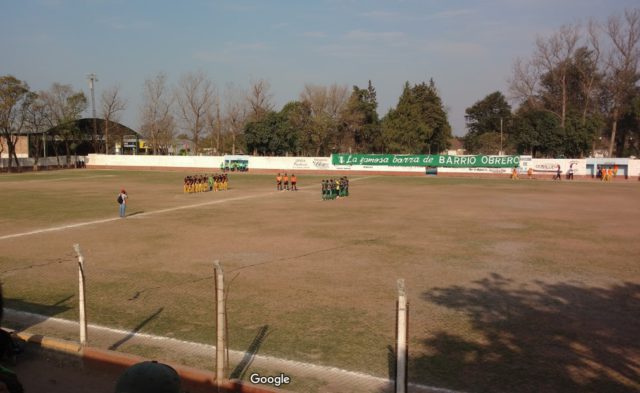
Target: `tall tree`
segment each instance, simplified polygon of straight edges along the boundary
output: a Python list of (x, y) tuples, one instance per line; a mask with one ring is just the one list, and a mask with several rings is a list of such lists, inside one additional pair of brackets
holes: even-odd
[(268, 81), (262, 79), (251, 81), (247, 99), (250, 109), (249, 121), (260, 121), (268, 114), (273, 111), (272, 96), (270, 91), (271, 87)]
[(609, 156), (613, 155), (618, 123), (621, 117), (632, 101), (633, 93), (639, 78), (638, 70), (640, 59), (640, 8), (625, 10), (623, 16), (613, 16), (609, 18), (606, 27), (606, 33), (611, 41), (612, 47), (607, 59), (608, 70), (606, 78), (606, 82), (611, 98), (609, 107), (611, 122), (611, 131), (609, 151)]
[(399, 99), (397, 107), (389, 112), (382, 121), (382, 131), (386, 151), (396, 153), (426, 153), (430, 154), (440, 152), (448, 148), (450, 144), (451, 130), (446, 111), (432, 78), (428, 84), (423, 82), (412, 86), (407, 82)]
[(340, 120), (340, 116), (347, 102), (349, 96), (347, 87), (334, 84), (329, 86), (305, 85), (304, 89), (300, 96), (300, 100), (310, 108), (311, 114), (311, 123), (309, 135), (306, 142), (312, 145), (315, 149), (314, 154), (316, 156), (329, 154), (338, 147), (336, 143), (337, 136), (339, 132)]
[(281, 111), (281, 113), (285, 118), (290, 127), (295, 133), (295, 144), (291, 147), (293, 148), (292, 153), (299, 155), (311, 156), (315, 151), (315, 147), (312, 143), (311, 136), (311, 130), (313, 124), (311, 114), (311, 108), (307, 102), (293, 101), (286, 104)]
[(261, 155), (285, 155), (297, 149), (297, 133), (288, 121), (287, 112), (292, 108), (285, 106), (281, 112), (270, 112), (263, 116), (262, 120), (249, 122), (245, 127), (244, 133), (247, 149)]
[(118, 123), (120, 120), (119, 114), (126, 109), (126, 100), (121, 97), (120, 92), (120, 88), (117, 86), (112, 86), (102, 92), (101, 97), (102, 110), (101, 110), (104, 123), (104, 150), (105, 154), (109, 154), (109, 133), (111, 130), (111, 123)]
[(580, 27), (577, 25), (564, 25), (547, 39), (539, 37), (536, 41), (536, 51), (534, 54), (534, 60), (545, 75), (544, 77), (549, 87), (543, 96), (543, 100), (549, 103), (547, 107), (557, 109), (554, 111), (560, 119), (560, 126), (564, 127), (567, 115), (568, 87), (567, 73), (577, 45), (580, 34)]
[(144, 136), (151, 141), (153, 154), (166, 154), (173, 140), (175, 132), (175, 123), (172, 111), (173, 99), (168, 90), (166, 82), (166, 75), (162, 73), (158, 73), (154, 78), (145, 80), (143, 87), (143, 101), (141, 109), (141, 131)]
[(0, 131), (6, 143), (9, 156), (9, 160), (8, 167), (10, 172), (12, 168), (12, 157), (15, 161), (16, 166), (20, 171), (20, 164), (18, 160), (15, 148), (18, 138), (25, 124), (25, 110), (28, 104), (29, 87), (26, 82), (21, 81), (10, 75), (0, 77)]
[(41, 152), (45, 150), (46, 138), (46, 132), (48, 127), (51, 123), (50, 119), (51, 115), (47, 106), (40, 93), (29, 92), (27, 99), (27, 105), (25, 108), (25, 126), (31, 135), (43, 134), (42, 139), (38, 136), (30, 140), (33, 144), (34, 167), (37, 168)]
[(236, 154), (236, 148), (243, 143), (241, 143), (242, 133), (247, 122), (249, 111), (245, 97), (246, 97), (245, 92), (230, 83), (225, 89), (225, 97), (224, 122), (227, 132), (231, 137), (231, 150), (232, 154)]
[(367, 89), (362, 89), (357, 86), (353, 86), (353, 90), (345, 108), (342, 114), (342, 120), (344, 131), (344, 136), (347, 141), (347, 149), (351, 152), (352, 147), (357, 152), (363, 152), (368, 153), (377, 151), (380, 147), (381, 142), (380, 127), (380, 122), (377, 111), (378, 106), (375, 89), (370, 80)]
[(525, 105), (531, 108), (538, 106), (538, 87), (541, 73), (539, 67), (530, 59), (524, 59), (520, 57), (516, 58), (512, 67), (512, 76), (508, 79), (509, 87), (509, 91), (511, 98), (523, 105)]
[(574, 57), (574, 66), (577, 71), (579, 82), (578, 84), (581, 98), (581, 120), (583, 125), (587, 123), (587, 116), (599, 113), (599, 91), (601, 87), (603, 76), (601, 64), (602, 60), (601, 42), (598, 25), (594, 20), (590, 20), (587, 27), (588, 39), (587, 45), (578, 49)]
[[(511, 107), (507, 102), (505, 97), (501, 92), (497, 91), (488, 95), (483, 99), (477, 102), (466, 110), (465, 120), (468, 131), (464, 139), (465, 148), (470, 152), (478, 152), (494, 154), (499, 150), (503, 150), (504, 142), (508, 133), (504, 133), (505, 124), (508, 131), (511, 120)], [(498, 149), (496, 150), (491, 150), (495, 145), (494, 141), (498, 139)], [(492, 136), (487, 136), (481, 137), (485, 134), (492, 134)], [(487, 144), (482, 142), (489, 142), (491, 149)]]
[[(545, 111), (557, 117), (561, 132), (553, 128), (542, 129), (538, 131), (549, 133), (547, 140), (556, 141), (560, 133), (565, 144), (564, 150), (556, 146), (551, 149), (536, 149), (540, 155), (552, 150), (567, 156), (583, 156), (595, 148), (595, 143), (603, 125), (603, 103), (611, 102), (605, 98), (610, 96), (609, 91), (603, 84), (602, 55), (602, 44), (597, 23), (590, 20), (587, 26), (586, 35), (582, 35), (582, 30), (577, 26), (563, 26), (546, 39), (538, 38), (536, 42), (536, 48), (530, 60), (526, 62), (518, 59), (514, 66), (514, 73), (510, 83), (510, 92), (519, 103), (518, 117), (522, 118), (526, 112), (533, 112), (525, 116), (541, 118), (539, 111)], [(591, 141), (591, 147), (584, 143), (587, 138)]]
[(220, 154), (221, 150), (222, 136), (223, 124), (223, 120), (221, 112), (221, 102), (219, 94), (215, 93), (213, 109), (207, 115), (207, 126), (210, 134), (212, 151), (216, 154)]
[(213, 108), (215, 93), (214, 85), (203, 72), (185, 74), (179, 81), (176, 93), (179, 115), (182, 125), (183, 130), (190, 134), (190, 138), (194, 145), (195, 154), (199, 154), (199, 147), (203, 132), (206, 126), (206, 121), (208, 114)]
[(52, 122), (51, 126), (55, 128), (55, 132), (62, 138), (66, 154), (66, 164), (69, 165), (70, 161), (71, 152), (76, 150), (77, 142), (82, 139), (82, 136), (76, 122), (80, 119), (83, 112), (87, 109), (88, 103), (87, 99), (82, 91), (74, 91), (72, 85), (63, 85), (58, 83), (54, 83), (49, 90), (42, 92), (41, 96), (45, 102), (51, 115), (50, 119)]
[(563, 149), (564, 138), (563, 137), (563, 131), (559, 123), (559, 118), (551, 112), (543, 110), (527, 107), (522, 107), (517, 111), (513, 121), (512, 134), (512, 141), (519, 154), (530, 154), (535, 157), (538, 156), (550, 156), (559, 155)]

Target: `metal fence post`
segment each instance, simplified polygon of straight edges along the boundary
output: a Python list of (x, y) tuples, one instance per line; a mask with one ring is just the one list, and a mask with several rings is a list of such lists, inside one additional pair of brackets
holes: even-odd
[(407, 300), (404, 279), (398, 279), (397, 284), (398, 291), (397, 310), (397, 330), (396, 335), (397, 339), (396, 348), (396, 370), (395, 393), (407, 393), (407, 362), (408, 358), (407, 341), (408, 313)]
[(79, 314), (80, 336), (80, 344), (84, 347), (87, 343), (88, 338), (87, 331), (87, 321), (86, 317), (85, 296), (85, 286), (84, 263), (84, 259), (81, 253), (80, 249), (79, 244), (74, 244), (74, 249), (77, 255), (78, 260), (79, 274)]
[(217, 338), (216, 343), (216, 382), (219, 386), (225, 378), (225, 356), (226, 340), (225, 329), (226, 331), (225, 312), (224, 285), (224, 279), (222, 266), (220, 265), (219, 260), (215, 260), (214, 265), (216, 280), (215, 278), (216, 300), (216, 315), (217, 319), (216, 324), (216, 333)]

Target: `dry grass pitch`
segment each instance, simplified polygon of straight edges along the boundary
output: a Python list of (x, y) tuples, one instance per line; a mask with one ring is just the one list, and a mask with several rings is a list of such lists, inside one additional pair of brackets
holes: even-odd
[[(413, 382), (469, 391), (633, 391), (640, 388), (640, 185), (633, 181), (608, 183), (369, 176), (351, 176), (351, 196), (338, 201), (320, 201), (319, 176), (299, 176), (300, 192), (276, 192), (272, 175), (231, 174), (229, 192), (182, 194), (182, 173), (77, 170), (0, 176), (0, 263), (7, 307), (72, 319), (77, 318), (77, 270), (72, 245), (79, 242), (87, 262), (88, 308), (91, 323), (208, 343), (214, 343), (213, 260), (218, 258), (224, 266), (228, 288), (229, 338), (232, 349), (246, 350), (260, 331), (266, 331), (259, 353), (389, 377), (388, 356), (394, 345), (396, 279), (405, 278), (410, 297), (410, 377)], [(116, 194), (122, 186), (130, 193), (129, 218), (117, 220)]]

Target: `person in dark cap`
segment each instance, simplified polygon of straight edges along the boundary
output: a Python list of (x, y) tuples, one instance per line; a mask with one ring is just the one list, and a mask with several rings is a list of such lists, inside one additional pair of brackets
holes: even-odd
[(155, 361), (146, 361), (134, 365), (128, 368), (119, 378), (116, 384), (115, 393), (182, 393), (181, 382), (180, 378), (176, 370), (169, 366)]

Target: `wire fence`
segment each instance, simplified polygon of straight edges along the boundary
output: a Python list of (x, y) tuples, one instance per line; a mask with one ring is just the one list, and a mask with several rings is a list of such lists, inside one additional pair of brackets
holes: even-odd
[[(84, 256), (82, 246), (76, 245), (63, 255), (25, 265), (3, 261), (4, 270), (0, 272), (5, 290), (5, 325), (17, 330), (74, 341), (93, 347), (127, 353), (216, 372), (223, 379), (233, 379), (301, 392), (394, 392), (393, 378), (396, 372), (395, 325), (396, 300), (391, 296), (376, 320), (369, 320), (355, 310), (346, 298), (342, 304), (323, 305), (310, 315), (292, 299), (274, 316), (272, 310), (261, 310), (259, 300), (245, 298), (235, 287), (239, 272), (229, 269), (224, 278), (216, 279), (216, 272), (222, 272), (222, 267), (215, 269), (213, 261), (194, 271), (163, 269), (149, 271), (136, 265), (135, 261), (119, 264), (101, 265)], [(370, 363), (372, 359), (381, 366), (366, 369), (360, 365)], [(222, 282), (224, 296), (215, 296)], [(353, 370), (348, 366), (354, 358), (356, 366)], [(216, 362), (222, 355), (224, 362)]]

